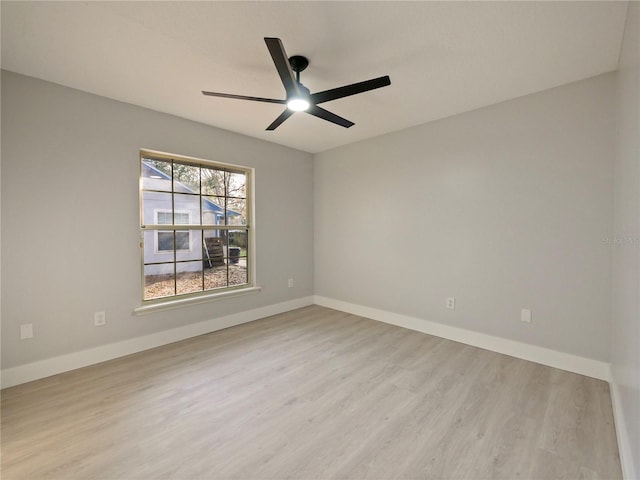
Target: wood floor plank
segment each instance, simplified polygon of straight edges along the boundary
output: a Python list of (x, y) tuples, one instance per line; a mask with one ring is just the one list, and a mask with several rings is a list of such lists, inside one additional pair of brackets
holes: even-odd
[(312, 306), (1, 391), (1, 472), (3, 480), (38, 479), (256, 479), (561, 479), (621, 479), (621, 474), (607, 383), (318, 306)]

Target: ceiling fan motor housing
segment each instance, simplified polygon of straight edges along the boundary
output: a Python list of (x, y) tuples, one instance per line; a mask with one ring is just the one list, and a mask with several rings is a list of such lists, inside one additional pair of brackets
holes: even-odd
[(288, 59), (292, 70), (297, 73), (299, 73), (305, 70), (309, 64), (308, 58), (299, 55), (295, 55)]

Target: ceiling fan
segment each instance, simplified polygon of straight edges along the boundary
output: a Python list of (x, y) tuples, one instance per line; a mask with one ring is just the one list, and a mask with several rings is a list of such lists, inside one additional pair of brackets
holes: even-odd
[(300, 73), (306, 69), (309, 64), (307, 57), (297, 55), (288, 58), (280, 38), (264, 38), (264, 39), (285, 89), (286, 95), (285, 100), (203, 91), (203, 95), (271, 103), (282, 104), (287, 106), (283, 113), (278, 116), (265, 130), (274, 130), (297, 111), (303, 111), (322, 119), (347, 128), (352, 127), (354, 123), (322, 108), (318, 104), (361, 93), (386, 86), (391, 84), (389, 75), (312, 94), (300, 81)]

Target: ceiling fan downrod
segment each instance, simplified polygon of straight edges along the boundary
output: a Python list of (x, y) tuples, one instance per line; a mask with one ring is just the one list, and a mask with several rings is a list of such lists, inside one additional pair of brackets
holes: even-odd
[(288, 59), (291, 69), (295, 72), (296, 76), (296, 80), (300, 85), (300, 72), (304, 71), (308, 67), (309, 63), (308, 59), (306, 57), (298, 55), (294, 55)]

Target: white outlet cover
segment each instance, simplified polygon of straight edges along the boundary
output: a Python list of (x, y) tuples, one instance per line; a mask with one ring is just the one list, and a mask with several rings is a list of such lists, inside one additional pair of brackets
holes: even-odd
[(26, 339), (33, 338), (33, 325), (31, 324), (24, 324), (20, 326), (20, 339)]
[(521, 312), (521, 321), (525, 323), (531, 323), (532, 321), (532, 317), (531, 310), (529, 309), (522, 309)]
[(106, 313), (104, 312), (95, 312), (94, 315), (94, 325), (97, 326), (102, 326), (106, 324)]

